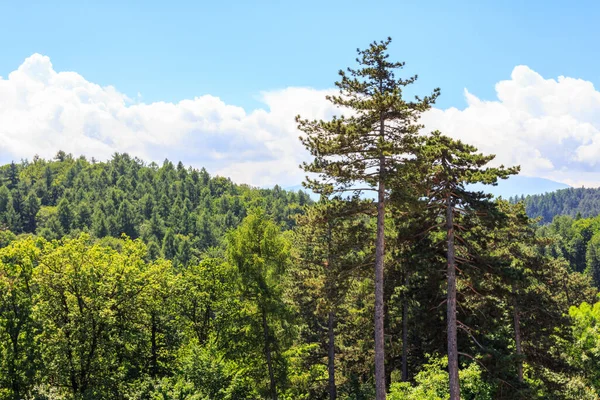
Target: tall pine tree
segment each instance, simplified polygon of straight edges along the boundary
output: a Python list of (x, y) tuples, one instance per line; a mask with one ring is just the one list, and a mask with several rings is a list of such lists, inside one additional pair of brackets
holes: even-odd
[(418, 120), (422, 112), (429, 109), (439, 94), (439, 89), (435, 89), (432, 95), (407, 102), (403, 97), (403, 88), (415, 82), (416, 76), (406, 79), (396, 78), (395, 72), (404, 66), (404, 62), (390, 62), (387, 51), (392, 38), (372, 43), (367, 50), (358, 50), (358, 68), (339, 72), (340, 78), (336, 85), (340, 90), (340, 95), (327, 97), (333, 104), (348, 112), (348, 116), (335, 117), (330, 121), (309, 121), (297, 116), (298, 128), (307, 135), (300, 139), (315, 158), (313, 162), (303, 164), (304, 170), (310, 173), (319, 174), (317, 178), (307, 178), (307, 186), (316, 192), (327, 195), (336, 192), (371, 190), (377, 192), (377, 230), (375, 266), (375, 377), (377, 400), (383, 400), (386, 396), (384, 334), (384, 300), (385, 208), (388, 185), (397, 173), (398, 168), (404, 163), (418, 139), (417, 135), (421, 127)]
[(485, 167), (494, 157), (476, 153), (476, 148), (445, 136), (437, 131), (430, 135), (419, 157), (420, 161), (426, 161), (427, 177), (425, 181), (429, 187), (427, 195), (431, 202), (431, 208), (439, 217), (443, 219), (446, 230), (447, 258), (447, 342), (448, 364), (450, 391), (450, 400), (456, 400), (460, 399), (460, 390), (458, 368), (457, 319), (456, 275), (457, 265), (456, 239), (464, 243), (460, 236), (460, 220), (466, 216), (480, 214), (491, 209), (492, 205), (489, 201), (491, 195), (469, 190), (466, 185), (476, 183), (495, 184), (499, 178), (503, 179), (518, 172), (518, 167), (507, 169), (501, 166), (497, 168)]

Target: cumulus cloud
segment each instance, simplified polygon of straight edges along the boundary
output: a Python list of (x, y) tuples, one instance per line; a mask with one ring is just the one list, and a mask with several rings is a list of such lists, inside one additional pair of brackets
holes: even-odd
[(449, 135), (476, 146), (483, 152), (496, 154), (496, 164), (521, 165), (523, 175), (542, 177), (563, 182), (576, 186), (600, 186), (600, 169), (597, 164), (600, 157), (600, 95), (591, 82), (562, 76), (557, 79), (546, 79), (526, 66), (516, 66), (512, 72), (511, 79), (496, 83), (497, 101), (483, 101), (465, 89), (467, 105), (465, 109), (450, 108), (445, 110), (435, 109), (424, 116), (423, 122), (428, 129), (438, 129)]
[(242, 108), (226, 104), (217, 97), (207, 95), (174, 103), (157, 102), (148, 104), (136, 103), (112, 87), (102, 87), (86, 80), (79, 74), (72, 72), (56, 72), (48, 57), (35, 53), (5, 79), (0, 79), (0, 160), (4, 162), (14, 159), (31, 158), (36, 154), (50, 159), (59, 150), (107, 160), (115, 151), (126, 152), (147, 160), (160, 162), (166, 158), (198, 167), (205, 167), (212, 173), (230, 177), (235, 181), (261, 186), (280, 184), (297, 184), (304, 177), (298, 166), (307, 156), (298, 138), (294, 117), (299, 114), (309, 118), (329, 118), (336, 110), (324, 98), (328, 92), (305, 88), (290, 88), (262, 93), (265, 108), (248, 113)]
[[(160, 162), (165, 158), (208, 169), (212, 173), (230, 177), (235, 181), (260, 186), (279, 184), (286, 186), (299, 183), (304, 175), (297, 166), (309, 156), (300, 143), (294, 117), (298, 114), (308, 118), (328, 118), (338, 111), (324, 99), (329, 92), (305, 88), (289, 88), (261, 93), (264, 108), (247, 113), (243, 108), (226, 104), (217, 97), (206, 95), (174, 103), (158, 102), (147, 104), (141, 102), (141, 95), (134, 101), (112, 87), (103, 87), (88, 81), (75, 72), (56, 72), (48, 57), (35, 53), (5, 79), (0, 78), (0, 162), (32, 157), (36, 154), (50, 159), (59, 150), (107, 160), (114, 152), (126, 152), (147, 160)], [(497, 163), (521, 165), (524, 175), (543, 177), (576, 185), (598, 186), (600, 182), (598, 163), (600, 156), (600, 94), (589, 81), (564, 77), (548, 80), (526, 66), (517, 66), (509, 79), (496, 84), (497, 100), (484, 101), (465, 89), (466, 108), (433, 109), (422, 118), (427, 130), (438, 129), (449, 135), (474, 144), (483, 152), (497, 154)]]

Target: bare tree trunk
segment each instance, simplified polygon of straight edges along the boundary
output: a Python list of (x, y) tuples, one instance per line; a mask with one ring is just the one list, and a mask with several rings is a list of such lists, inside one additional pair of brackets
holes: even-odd
[(277, 393), (272, 362), (272, 358), (270, 346), (270, 338), (266, 316), (266, 313), (263, 307), (262, 312), (262, 320), (264, 340), (264, 350), (266, 358), (268, 368), (268, 372), (270, 381), (270, 392), (272, 400), (277, 400)]
[(375, 370), (376, 400), (386, 400), (385, 367), (384, 332), (384, 304), (383, 300), (384, 272), (384, 216), (385, 211), (384, 204), (384, 183), (380, 182), (379, 186), (378, 205), (377, 227), (376, 250), (375, 273)]
[(335, 319), (334, 311), (330, 310), (328, 317), (328, 368), (329, 392), (329, 396), (330, 400), (336, 400), (337, 394), (335, 379), (335, 346), (334, 339), (335, 341), (334, 330), (334, 317)]
[(408, 367), (407, 363), (408, 337), (408, 300), (406, 292), (406, 288), (408, 287), (408, 273), (405, 279), (405, 294), (403, 300), (403, 305), (402, 328), (402, 381), (407, 383), (408, 379)]
[[(384, 258), (385, 244), (384, 231), (385, 209), (385, 184), (383, 180), (385, 168), (385, 158), (382, 153), (379, 162), (379, 180), (378, 193), (377, 216), (376, 250), (375, 265), (375, 370), (376, 400), (386, 400), (386, 395), (385, 355), (384, 338)], [(380, 137), (384, 140), (384, 116), (382, 112), (380, 119)]]
[(460, 400), (460, 393), (458, 363), (457, 332), (456, 301), (456, 277), (455, 256), (454, 239), (453, 210), (452, 199), (448, 196), (446, 207), (447, 246), (447, 279), (448, 283), (447, 296), (447, 344), (450, 400)]
[(521, 339), (520, 321), (520, 317), (517, 298), (515, 296), (514, 301), (513, 315), (514, 323), (514, 327), (515, 341), (516, 353), (518, 358), (517, 365), (518, 376), (518, 380), (521, 384), (523, 381), (523, 365)]

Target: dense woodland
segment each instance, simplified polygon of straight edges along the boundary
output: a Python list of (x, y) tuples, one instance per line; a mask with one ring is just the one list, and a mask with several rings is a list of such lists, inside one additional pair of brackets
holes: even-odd
[(552, 192), (538, 195), (518, 196), (508, 199), (514, 203), (521, 201), (525, 203), (528, 215), (533, 218), (541, 217), (541, 223), (545, 224), (551, 222), (555, 216), (566, 215), (573, 217), (593, 217), (600, 214), (600, 189), (596, 188), (569, 188), (559, 190)]
[[(423, 135), (417, 118), (435, 102), (439, 90), (410, 102), (402, 97), (403, 88), (417, 79), (394, 77), (404, 64), (387, 60), (388, 39), (358, 51), (358, 68), (340, 72), (339, 95), (330, 98), (342, 115), (324, 122), (297, 118), (301, 139), (314, 158), (302, 166), (307, 173), (306, 187), (321, 195), (314, 203), (306, 193), (252, 188), (165, 160), (161, 167), (118, 153), (105, 163), (59, 152), (53, 160), (36, 159), (2, 166), (0, 175), (0, 399), (459, 399), (597, 399), (600, 395), (600, 303), (596, 303), (600, 279), (600, 219), (562, 216), (543, 226), (527, 215), (524, 203), (499, 200), (468, 189), (474, 183), (492, 184), (518, 172), (518, 167), (487, 167), (493, 157), (435, 131)], [(376, 192), (374, 202), (362, 194), (368, 189)]]

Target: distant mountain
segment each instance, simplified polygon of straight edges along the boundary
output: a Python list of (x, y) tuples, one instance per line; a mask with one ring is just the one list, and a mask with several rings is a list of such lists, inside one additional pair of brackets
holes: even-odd
[(497, 186), (483, 185), (480, 184), (472, 185), (473, 189), (480, 190), (493, 194), (496, 197), (502, 197), (505, 199), (512, 197), (524, 195), (525, 196), (542, 194), (562, 189), (566, 189), (570, 187), (569, 185), (547, 179), (535, 177), (531, 177), (516, 175), (504, 180), (499, 181)]
[[(506, 199), (512, 197), (524, 195), (524, 196), (531, 195), (541, 194), (558, 190), (569, 188), (569, 185), (543, 178), (520, 176), (513, 176), (506, 180), (502, 180), (495, 186), (476, 184), (478, 185), (472, 185), (472, 189), (477, 190), (481, 190), (492, 194), (496, 197), (502, 197)], [(284, 187), (285, 190), (292, 191), (296, 191), (301, 190), (309, 194), (313, 200), (319, 200), (317, 195), (303, 188), (301, 184), (291, 186)], [(365, 193), (366, 198), (374, 197)]]

